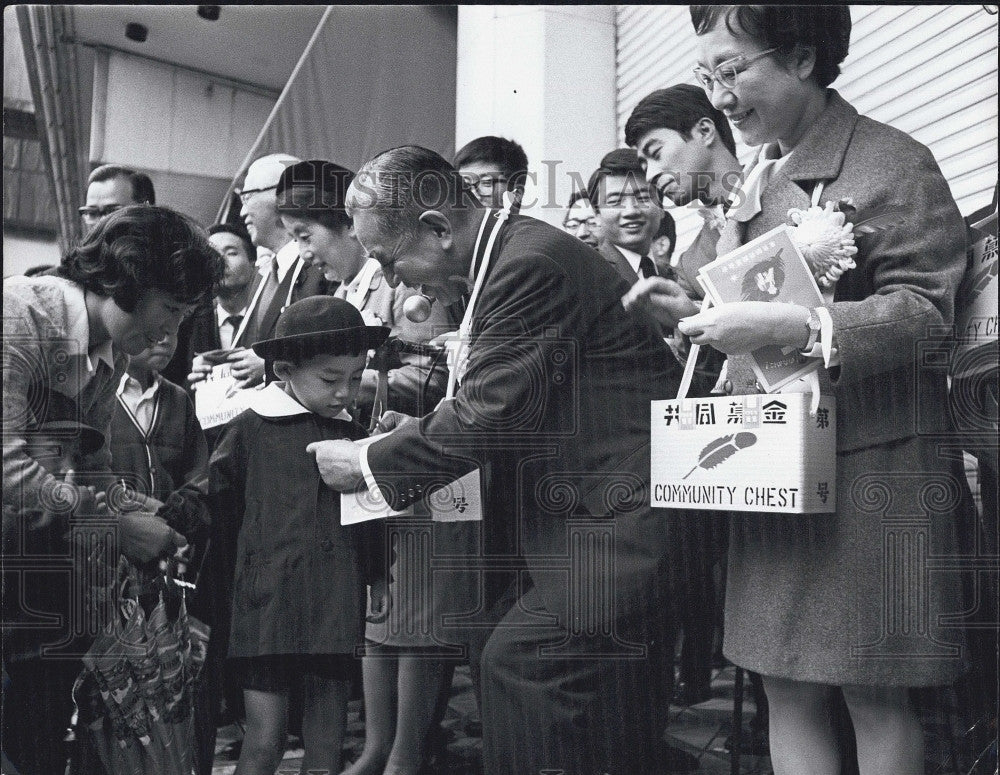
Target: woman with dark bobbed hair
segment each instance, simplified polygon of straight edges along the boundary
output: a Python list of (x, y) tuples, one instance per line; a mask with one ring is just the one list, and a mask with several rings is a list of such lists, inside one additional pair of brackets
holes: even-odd
[[(955, 556), (955, 519), (970, 504), (961, 465), (938, 454), (936, 440), (949, 431), (944, 370), (928, 368), (920, 349), (927, 341), (940, 354), (939, 330), (952, 324), (955, 291), (965, 268), (966, 239), (962, 218), (931, 152), (904, 133), (860, 115), (830, 86), (848, 52), (851, 24), (848, 6), (769, 6), (692, 6), (691, 15), (698, 42), (698, 81), (748, 145), (762, 145), (729, 212), (717, 249), (720, 256), (783, 224), (794, 225), (804, 218), (829, 241), (807, 241), (803, 251), (827, 302), (818, 308), (762, 302), (730, 303), (692, 315), (678, 325), (682, 332), (729, 355), (727, 391), (735, 395), (761, 392), (745, 354), (765, 345), (781, 346), (818, 360), (821, 392), (837, 398), (836, 512), (819, 515), (735, 514), (731, 527), (724, 652), (734, 663), (762, 674), (770, 705), (771, 756), (777, 775), (839, 773), (839, 754), (827, 711), (833, 691), (841, 691), (853, 722), (861, 775), (923, 773), (923, 736), (907, 688), (950, 684), (963, 670), (961, 633), (942, 627), (942, 616), (962, 611), (957, 575), (921, 570), (925, 558)], [(871, 234), (844, 228), (882, 214)], [(655, 311), (656, 300), (648, 296), (631, 300)]]
[[(144, 313), (159, 310), (182, 312), (181, 307), (192, 306), (211, 294), (213, 284), (220, 275), (222, 264), (201, 227), (187, 216), (165, 207), (138, 205), (124, 208), (108, 216), (64, 257), (58, 270), (58, 275), (70, 280), (99, 297), (109, 300), (121, 312), (141, 315), (136, 322), (155, 329), (154, 321), (145, 319)], [(155, 336), (161, 331), (142, 331)], [(141, 302), (144, 309), (136, 311)], [(125, 345), (125, 352), (133, 354)]]
[[(222, 262), (194, 221), (165, 207), (129, 206), (104, 217), (79, 245), (68, 251), (55, 275), (6, 278), (3, 287), (3, 551), (31, 555), (41, 564), (59, 567), (78, 553), (67, 544), (71, 518), (103, 513), (101, 532), (106, 531), (107, 518), (115, 518), (118, 549), (139, 564), (169, 554), (187, 542), (168, 513), (138, 494), (133, 508), (110, 514), (97, 503), (95, 492), (111, 484), (111, 458), (107, 442), (116, 394), (129, 358), (175, 333), (182, 318), (210, 290), (222, 271)], [(4, 621), (15, 621), (31, 609), (63, 617), (57, 629), (35, 617), (4, 634), (4, 659), (12, 682), (4, 697), (3, 736), (5, 753), (20, 772), (63, 772), (67, 752), (63, 741), (73, 705), (71, 691), (80, 661), (47, 658), (40, 652), (43, 645), (61, 644), (85, 651), (89, 643), (75, 641), (81, 626), (72, 613), (85, 602), (72, 597), (69, 574), (53, 574), (45, 584), (28, 572), (18, 579), (25, 585), (4, 595)], [(69, 422), (93, 427), (104, 437), (84, 462), (88, 485), (52, 474), (32, 453), (32, 443), (45, 428)], [(82, 588), (98, 578), (92, 568), (74, 567)], [(79, 534), (86, 522), (76, 519), (72, 530)], [(100, 541), (97, 535), (87, 535), (84, 541)], [(37, 603), (43, 598), (62, 608)], [(87, 609), (87, 623), (95, 615)]]

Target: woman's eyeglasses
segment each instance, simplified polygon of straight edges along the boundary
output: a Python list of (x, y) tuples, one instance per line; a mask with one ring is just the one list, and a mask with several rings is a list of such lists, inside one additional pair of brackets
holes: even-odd
[(707, 94), (711, 95), (716, 83), (725, 89), (732, 90), (736, 88), (739, 74), (746, 69), (749, 65), (778, 50), (776, 46), (775, 47), (749, 57), (741, 55), (725, 61), (710, 71), (698, 66), (694, 68), (695, 77)]

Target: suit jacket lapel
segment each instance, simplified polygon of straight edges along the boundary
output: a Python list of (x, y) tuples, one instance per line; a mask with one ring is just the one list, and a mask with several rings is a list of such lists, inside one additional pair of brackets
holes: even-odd
[(788, 210), (793, 208), (806, 209), (811, 205), (812, 186), (807, 183), (805, 189), (800, 184), (789, 179), (782, 169), (772, 174), (765, 193), (761, 199), (762, 211), (745, 224), (746, 229), (741, 244), (753, 239), (783, 223), (788, 223)]
[(603, 256), (630, 285), (634, 284), (639, 278), (637, 274), (632, 268), (625, 256), (620, 252), (616, 246), (606, 241), (602, 241), (599, 246), (599, 250)]
[(217, 312), (213, 309), (212, 319), (211, 321), (212, 325), (209, 328), (208, 337), (212, 344), (211, 349), (221, 349), (222, 345), (219, 327), (217, 320)]
[(819, 180), (832, 180), (839, 176), (845, 155), (859, 117), (857, 111), (834, 90), (829, 88), (827, 106), (793, 150), (781, 172), (790, 180), (797, 182)]
[[(249, 309), (246, 314), (248, 318), (246, 327), (239, 340), (235, 341), (233, 346), (239, 346), (248, 347), (256, 341), (257, 332), (254, 323), (256, 317), (254, 309)], [(253, 299), (258, 287), (265, 279), (259, 273), (255, 273), (254, 278), (250, 285), (248, 293), (248, 299)], [(221, 341), (219, 338), (218, 324), (213, 325), (214, 337), (216, 341), (216, 347), (221, 347)], [(213, 309), (213, 323), (216, 323)]]
[(271, 301), (270, 305), (261, 321), (257, 336), (263, 338), (270, 338), (277, 320), (285, 304), (295, 271), (296, 263), (302, 259), (298, 256), (295, 262), (289, 266)]
[(720, 235), (716, 248), (716, 256), (720, 257), (734, 250), (743, 244), (746, 227), (745, 223), (729, 219)]

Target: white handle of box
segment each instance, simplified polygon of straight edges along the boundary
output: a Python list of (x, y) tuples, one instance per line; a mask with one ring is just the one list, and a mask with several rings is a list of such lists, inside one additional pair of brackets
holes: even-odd
[[(693, 377), (697, 359), (700, 351), (700, 345), (692, 343), (685, 366), (680, 385), (678, 390), (677, 399), (683, 399), (687, 397)], [(712, 304), (711, 297), (706, 294), (699, 313), (709, 309)]]

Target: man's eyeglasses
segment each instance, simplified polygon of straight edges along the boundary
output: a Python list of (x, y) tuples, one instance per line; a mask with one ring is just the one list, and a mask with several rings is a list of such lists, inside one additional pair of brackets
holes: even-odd
[(694, 73), (697, 80), (707, 94), (711, 95), (716, 83), (728, 90), (736, 89), (739, 73), (743, 71), (751, 64), (778, 50), (776, 46), (775, 47), (749, 57), (741, 55), (725, 61), (710, 71), (698, 66), (694, 67)]
[(505, 184), (509, 179), (504, 176), (495, 177), (487, 175), (481, 176), (468, 174), (463, 176), (463, 179), (467, 185), (478, 193), (485, 196), (491, 195), (496, 187), (500, 184)]
[(264, 192), (277, 189), (277, 184), (268, 187), (253, 189), (247, 189), (236, 192), (242, 203), (245, 204), (253, 195)]
[(595, 218), (589, 218), (585, 220), (569, 219), (564, 222), (563, 226), (566, 231), (576, 232), (581, 226), (585, 226), (591, 230), (596, 230), (599, 224)]
[(85, 206), (78, 208), (78, 212), (83, 219), (90, 221), (95, 221), (116, 211), (122, 209), (123, 205), (115, 204), (111, 204), (103, 207), (89, 206)]

